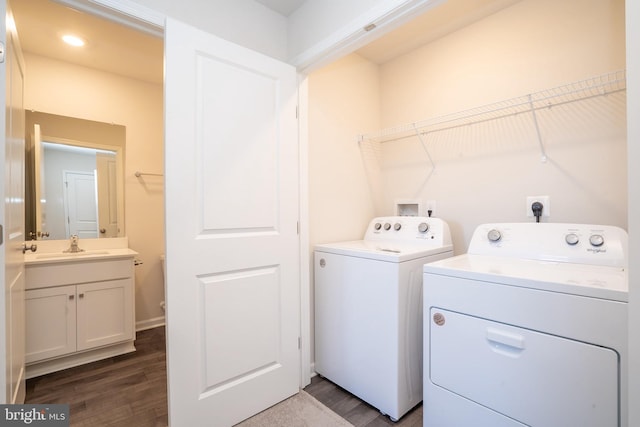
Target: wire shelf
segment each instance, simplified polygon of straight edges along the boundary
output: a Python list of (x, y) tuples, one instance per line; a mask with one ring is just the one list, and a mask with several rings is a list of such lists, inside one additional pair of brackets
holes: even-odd
[[(534, 122), (536, 122), (536, 111), (556, 106), (601, 96), (626, 90), (626, 74), (623, 69), (580, 81), (530, 94), (474, 108), (458, 112), (385, 129), (375, 133), (363, 134), (358, 136), (358, 142), (366, 141), (384, 143), (402, 139), (455, 128), (499, 119), (519, 114), (528, 113), (532, 114)], [(544, 148), (540, 140), (542, 154), (544, 158)]]

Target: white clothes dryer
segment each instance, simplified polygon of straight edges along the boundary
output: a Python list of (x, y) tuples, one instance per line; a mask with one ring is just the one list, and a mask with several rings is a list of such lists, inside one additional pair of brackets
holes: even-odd
[(485, 224), (476, 228), (467, 254), (424, 265), (424, 409), (423, 422), (425, 427), (512, 427), (517, 426), (554, 427), (580, 426), (584, 427), (627, 426), (627, 305), (628, 300), (627, 257), (627, 233), (618, 227), (595, 225), (536, 223), (520, 224)]
[(375, 217), (370, 223), (363, 240), (317, 245), (315, 251), (315, 371), (375, 407), (395, 421), (422, 401), (422, 268), (425, 263), (452, 256), (453, 251), (448, 224), (437, 217)]

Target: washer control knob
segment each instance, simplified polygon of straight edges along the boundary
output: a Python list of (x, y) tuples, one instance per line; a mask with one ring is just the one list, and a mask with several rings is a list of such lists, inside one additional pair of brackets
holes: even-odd
[(576, 245), (579, 241), (579, 238), (577, 234), (573, 233), (570, 233), (566, 235), (565, 238), (566, 243), (572, 246)]
[(378, 223), (375, 223), (374, 225), (374, 229), (377, 231), (381, 229), (382, 228), (382, 224)]
[(604, 243), (604, 238), (603, 236), (598, 234), (595, 234), (590, 236), (589, 240), (592, 246), (597, 247), (602, 246)]
[(401, 229), (402, 225), (399, 223), (395, 223), (394, 226), (394, 230), (398, 231)]
[(423, 222), (418, 225), (418, 231), (421, 233), (425, 233), (429, 230), (429, 226), (427, 223)]
[(384, 224), (384, 229), (388, 231), (389, 229), (390, 231), (391, 225), (392, 224), (387, 223)]
[(496, 229), (492, 229), (488, 232), (487, 236), (488, 240), (492, 242), (496, 242), (502, 239), (500, 238), (502, 237), (500, 231)]

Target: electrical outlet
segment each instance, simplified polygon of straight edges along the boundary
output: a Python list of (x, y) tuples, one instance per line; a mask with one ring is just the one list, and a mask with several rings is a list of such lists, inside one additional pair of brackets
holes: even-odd
[(526, 217), (533, 217), (532, 204), (536, 202), (540, 202), (543, 206), (542, 215), (544, 217), (550, 217), (550, 200), (549, 196), (528, 196), (526, 200)]

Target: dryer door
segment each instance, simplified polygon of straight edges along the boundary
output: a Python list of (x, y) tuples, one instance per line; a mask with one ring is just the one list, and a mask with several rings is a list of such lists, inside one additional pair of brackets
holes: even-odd
[(614, 350), (559, 337), (432, 307), (430, 314), (430, 355), (429, 378), (434, 384), (522, 423), (533, 426), (590, 426), (595, 427), (619, 425), (618, 402), (619, 385), (618, 372), (618, 355)]

